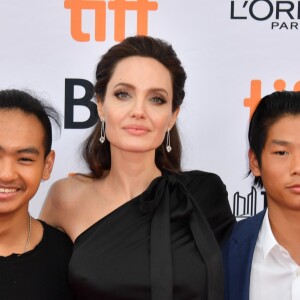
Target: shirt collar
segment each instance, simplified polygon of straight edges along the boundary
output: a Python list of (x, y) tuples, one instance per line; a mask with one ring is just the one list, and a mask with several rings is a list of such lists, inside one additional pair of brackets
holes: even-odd
[(275, 238), (271, 229), (270, 223), (268, 215), (268, 210), (266, 210), (266, 211), (263, 222), (261, 227), (260, 234), (260, 241), (262, 248), (264, 258), (268, 257), (267, 256), (274, 247), (279, 245)]

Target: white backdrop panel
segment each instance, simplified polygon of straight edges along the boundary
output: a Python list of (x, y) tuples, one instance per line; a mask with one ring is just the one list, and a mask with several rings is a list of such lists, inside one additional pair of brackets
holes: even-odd
[[(286, 89), (292, 90), (300, 79), (298, 57), (300, 52), (299, 31), (298, 1), (286, 1), (285, 6), (278, 6), (282, 11), (276, 16), (276, 6), (281, 1), (251, 0), (243, 7), (245, 1), (189, 0), (156, 0), (159, 9), (148, 12), (148, 34), (171, 42), (182, 61), (188, 75), (185, 98), (178, 121), (184, 149), (183, 162), (184, 169), (198, 169), (215, 172), (220, 175), (227, 187), (232, 206), (236, 192), (245, 197), (251, 192), (251, 177), (245, 179), (248, 170), (247, 159), (247, 130), (250, 113), (249, 108), (244, 106), (244, 99), (250, 97), (252, 80), (261, 81), (261, 96), (274, 91), (274, 82), (279, 79), (284, 80)], [(104, 41), (95, 41), (95, 12), (91, 10), (82, 10), (82, 32), (90, 33), (90, 40), (86, 42), (77, 41), (71, 36), (70, 10), (64, 8), (64, 1), (29, 0), (25, 1), (13, 0), (2, 0), (0, 6), (0, 36), (1, 40), (0, 55), (0, 89), (15, 88), (34, 90), (38, 96), (51, 102), (63, 115), (65, 107), (65, 78), (84, 79), (94, 83), (94, 71), (100, 56), (111, 46), (116, 43), (114, 39), (114, 12), (108, 8), (109, 1), (104, 1), (106, 5), (106, 37)], [(50, 181), (42, 182), (40, 189), (31, 203), (30, 212), (37, 217), (50, 184), (69, 173), (84, 170), (79, 154), (79, 147), (90, 129), (64, 129), (59, 139), (55, 140), (53, 147), (57, 154), (55, 165)], [(136, 35), (137, 15), (135, 11), (126, 12), (126, 35)], [(76, 120), (88, 118), (88, 111), (83, 107), (75, 107)], [(257, 210), (262, 210), (263, 197), (257, 189)], [(79, 88), (75, 93), (79, 98), (82, 92)]]

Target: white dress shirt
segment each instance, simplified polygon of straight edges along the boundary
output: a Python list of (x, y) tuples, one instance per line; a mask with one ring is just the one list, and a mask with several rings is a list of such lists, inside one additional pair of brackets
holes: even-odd
[(257, 242), (255, 247), (250, 278), (250, 291), (249, 300), (300, 300), (300, 268), (291, 257), (288, 251), (280, 245), (279, 245), (274, 236), (271, 229), (267, 210), (259, 233)]

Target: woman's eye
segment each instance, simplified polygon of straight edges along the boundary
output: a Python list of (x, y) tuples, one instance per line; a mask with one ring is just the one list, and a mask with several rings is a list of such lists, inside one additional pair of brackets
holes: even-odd
[(167, 102), (161, 97), (154, 97), (150, 99), (152, 100), (151, 101), (157, 104), (163, 104)]
[(128, 92), (124, 91), (118, 91), (120, 92), (116, 92), (115, 95), (118, 99), (126, 99), (130, 98), (130, 96)]

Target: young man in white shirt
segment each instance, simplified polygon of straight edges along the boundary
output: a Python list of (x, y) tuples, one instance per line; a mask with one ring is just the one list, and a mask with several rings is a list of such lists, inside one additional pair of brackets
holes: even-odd
[(224, 245), (223, 252), (226, 285), (225, 286), (225, 300), (296, 300), (300, 299), (300, 92), (284, 92), (275, 92), (263, 98), (258, 105), (252, 117), (249, 128), (248, 136), (250, 148), (249, 153), (249, 164), (252, 173), (255, 177), (254, 184), (265, 189), (267, 197), (267, 209), (255, 216), (239, 222), (235, 226), (230, 237)]

